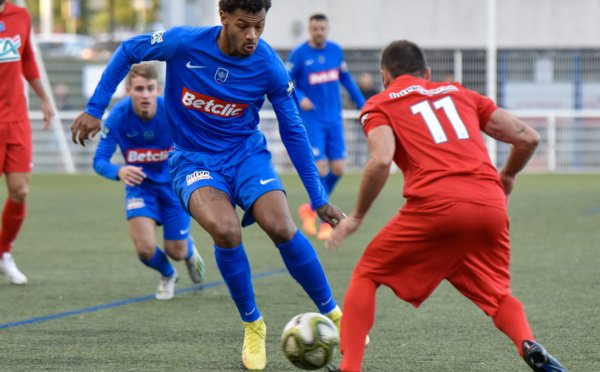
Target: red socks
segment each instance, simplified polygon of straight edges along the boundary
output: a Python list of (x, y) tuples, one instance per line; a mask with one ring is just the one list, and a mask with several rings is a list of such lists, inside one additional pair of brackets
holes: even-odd
[(26, 215), (26, 203), (20, 204), (7, 199), (6, 203), (3, 210), (0, 231), (0, 256), (4, 253), (10, 252), (13, 243), (16, 239)]
[(525, 340), (535, 341), (529, 324), (526, 318), (523, 307), (520, 301), (511, 295), (507, 295), (500, 303), (496, 313), (492, 318), (496, 327), (507, 335), (516, 345), (520, 355), (523, 357), (522, 345)]
[(343, 315), (341, 319), (341, 341), (340, 350), (343, 355), (343, 359), (339, 370), (346, 371), (360, 371), (363, 359), (365, 348), (365, 340), (374, 323), (376, 298), (376, 292), (379, 285), (373, 281), (364, 277), (355, 274), (353, 276), (346, 294), (344, 304)]

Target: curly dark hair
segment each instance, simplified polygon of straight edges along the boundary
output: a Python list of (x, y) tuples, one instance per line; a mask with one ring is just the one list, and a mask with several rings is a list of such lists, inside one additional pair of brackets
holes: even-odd
[(219, 0), (219, 10), (232, 14), (237, 9), (251, 13), (258, 13), (264, 9), (266, 13), (271, 6), (271, 0)]

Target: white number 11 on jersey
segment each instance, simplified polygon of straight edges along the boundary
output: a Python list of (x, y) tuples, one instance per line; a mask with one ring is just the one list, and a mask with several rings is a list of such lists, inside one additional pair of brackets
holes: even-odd
[[(427, 126), (431, 133), (436, 144), (447, 142), (448, 139), (436, 115), (428, 101), (426, 100), (414, 105), (410, 107), (414, 115), (421, 114)], [(455, 107), (451, 97), (446, 97), (432, 103), (437, 111), (442, 107), (444, 111), (455, 131), (458, 139), (468, 139), (469, 135), (467, 130)]]

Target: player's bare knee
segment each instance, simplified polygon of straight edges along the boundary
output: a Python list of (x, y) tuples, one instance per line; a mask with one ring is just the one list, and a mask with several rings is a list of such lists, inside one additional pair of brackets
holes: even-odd
[(145, 261), (152, 259), (152, 258), (156, 252), (156, 247), (154, 246), (150, 246), (146, 244), (141, 244), (137, 245), (137, 243), (135, 246), (136, 252), (139, 258)]
[(329, 164), (329, 165), (331, 173), (338, 177), (342, 177), (345, 173), (345, 162), (343, 161), (334, 161)]
[(341, 169), (332, 169), (331, 173), (338, 177), (342, 177), (345, 173), (345, 169), (343, 168)]
[(215, 244), (216, 245), (221, 248), (233, 248), (239, 246), (241, 243), (241, 229), (239, 223), (236, 224), (226, 223), (212, 225), (210, 228), (205, 228), (212, 238)]
[(8, 198), (12, 201), (16, 203), (22, 204), (26, 202), (29, 191), (29, 189), (28, 185), (23, 185), (21, 186), (12, 188), (8, 190)]
[(319, 174), (320, 177), (322, 177), (326, 176), (329, 170), (329, 169), (326, 162), (324, 161), (317, 161), (316, 164)]
[(291, 240), (297, 232), (297, 228), (290, 219), (290, 221), (284, 220), (275, 220), (271, 222), (268, 226), (264, 226), (263, 229), (275, 244), (277, 245), (285, 243)]
[(164, 245), (164, 249), (166, 254), (171, 258), (176, 261), (180, 261), (186, 258), (187, 254), (187, 240), (181, 241), (165, 240)]

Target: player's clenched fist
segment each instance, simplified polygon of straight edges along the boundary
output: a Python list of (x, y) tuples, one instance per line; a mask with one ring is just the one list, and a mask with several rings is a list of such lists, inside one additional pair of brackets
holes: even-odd
[(82, 112), (74, 121), (71, 127), (72, 136), (72, 140), (76, 145), (78, 140), (81, 145), (85, 147), (85, 140), (91, 140), (96, 133), (101, 129), (101, 124), (99, 119), (95, 117), (84, 112)]
[(332, 204), (327, 203), (317, 208), (316, 207), (316, 211), (319, 216), (324, 222), (329, 223), (333, 228), (346, 216), (339, 208)]

